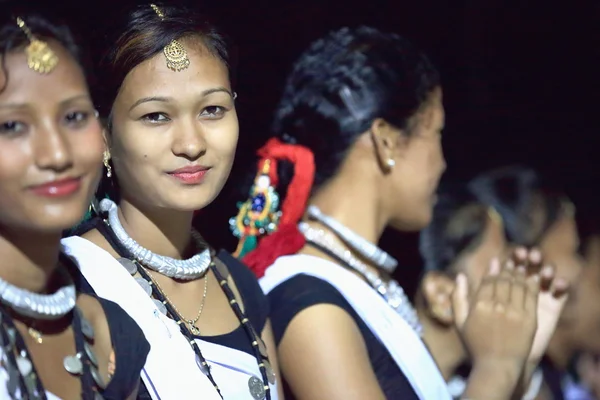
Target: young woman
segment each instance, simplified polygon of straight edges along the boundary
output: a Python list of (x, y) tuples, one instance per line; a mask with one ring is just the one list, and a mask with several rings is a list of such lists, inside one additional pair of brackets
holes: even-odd
[(268, 314), (269, 305), (253, 274), (233, 257), (225, 252), (215, 253), (192, 227), (193, 213), (215, 200), (227, 180), (234, 158), (238, 135), (235, 95), (231, 86), (227, 50), (223, 38), (199, 16), (186, 9), (152, 4), (135, 8), (113, 27), (107, 27), (109, 48), (98, 68), (104, 106), (101, 111), (108, 117), (105, 189), (99, 197), (100, 216), (79, 229), (80, 236), (63, 240), (68, 252), (78, 259), (89, 290), (120, 304), (143, 329), (152, 347), (143, 374), (142, 398), (163, 399), (201, 398), (206, 399), (278, 399), (277, 365)]
[(0, 21), (0, 206), (0, 344), (0, 398), (46, 399), (132, 399), (136, 397), (141, 370), (149, 350), (149, 345), (140, 329), (126, 313), (116, 304), (87, 295), (78, 295), (69, 271), (76, 270), (73, 260), (62, 253), (60, 243), (62, 232), (82, 218), (98, 182), (104, 145), (101, 130), (78, 57), (78, 50), (67, 28), (35, 16), (17, 15)]
[[(539, 247), (547, 260), (556, 266), (558, 277), (572, 282), (569, 299), (566, 303), (547, 351), (547, 359), (542, 365), (544, 370), (546, 387), (542, 390), (541, 399), (562, 399), (563, 388), (562, 382), (570, 362), (576, 353), (582, 351), (598, 352), (600, 349), (598, 339), (589, 333), (597, 328), (599, 313), (593, 305), (599, 292), (594, 281), (596, 271), (593, 267), (583, 268), (586, 263), (579, 253), (579, 238), (573, 205), (563, 196), (544, 182), (532, 169), (518, 166), (512, 166), (483, 173), (473, 181), (472, 187), (478, 197), (484, 202), (497, 209), (503, 220), (505, 233), (509, 241), (518, 245)], [(519, 197), (513, 194), (520, 193)]]
[[(465, 273), (471, 287), (476, 287), (486, 272), (484, 266), (492, 260), (504, 258), (509, 252), (509, 244), (505, 237), (503, 221), (496, 210), (484, 204), (464, 185), (455, 185), (442, 191), (435, 207), (432, 221), (428, 227), (421, 232), (421, 253), (425, 261), (425, 275), (421, 281), (415, 304), (424, 331), (423, 338), (449, 386), (450, 391), (456, 399), (463, 394), (465, 382), (459, 377), (454, 375), (458, 367), (469, 361), (469, 354), (454, 326), (452, 304), (452, 293), (455, 288), (454, 280), (457, 273)], [(558, 278), (551, 289), (540, 294), (539, 300), (542, 310), (556, 314), (566, 298), (562, 292), (566, 287), (566, 281)], [(529, 387), (523, 398), (533, 400), (540, 392), (543, 380), (541, 371), (536, 371)], [(515, 187), (512, 194), (517, 201), (525, 200), (528, 194), (527, 189)], [(531, 371), (535, 370), (544, 351), (540, 351), (536, 357), (530, 357), (528, 366)], [(548, 266), (540, 273), (544, 279), (552, 275), (552, 267)], [(537, 258), (541, 263), (541, 253), (535, 249), (530, 255)], [(547, 344), (551, 338), (547, 336), (543, 340)], [(551, 335), (553, 329), (543, 329)], [(553, 297), (558, 297), (562, 301), (555, 301)]]
[[(422, 331), (416, 315), (399, 285), (386, 277), (398, 264), (393, 258), (375, 245), (386, 226), (404, 230), (418, 230), (430, 222), (438, 181), (445, 168), (440, 136), (445, 121), (439, 74), (427, 58), (403, 38), (366, 27), (338, 30), (313, 43), (294, 65), (275, 116), (274, 129), (276, 135), (260, 151), (259, 171), (248, 201), (241, 205), (239, 215), (230, 221), (235, 235), (241, 238), (238, 254), (262, 277), (261, 286), (270, 298), (272, 322), (283, 374), (296, 399), (449, 399), (446, 384), (420, 337)], [(499, 309), (481, 307), (463, 328), (464, 312), (456, 311), (456, 318), (476, 364), (465, 396), (475, 398), (510, 398), (521, 374), (535, 328), (528, 323), (514, 330), (504, 316), (477, 313)], [(480, 291), (469, 295), (486, 297), (494, 276), (487, 276)], [(466, 303), (466, 283), (461, 274), (457, 295)], [(510, 282), (522, 288), (525, 277), (520, 269), (506, 273), (520, 275)], [(257, 239), (269, 233), (255, 250)], [(463, 310), (465, 305), (455, 304), (457, 310)], [(525, 292), (537, 299), (537, 293)]]

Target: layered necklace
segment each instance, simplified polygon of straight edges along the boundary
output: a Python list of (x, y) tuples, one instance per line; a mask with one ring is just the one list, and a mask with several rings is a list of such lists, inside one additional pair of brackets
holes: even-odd
[[(7, 389), (11, 397), (15, 399), (47, 399), (46, 392), (42, 385), (28, 349), (22, 337), (14, 324), (8, 309), (17, 314), (28, 319), (49, 321), (63, 318), (72, 312), (72, 322), (77, 353), (73, 355), (66, 356), (63, 360), (63, 368), (72, 375), (81, 377), (82, 399), (87, 400), (99, 400), (103, 399), (101, 392), (106, 388), (106, 384), (98, 370), (98, 361), (92, 346), (94, 339), (94, 331), (92, 326), (85, 318), (82, 313), (76, 306), (76, 291), (73, 283), (69, 275), (65, 273), (66, 284), (54, 293), (49, 295), (34, 293), (15, 286), (0, 278), (0, 300), (4, 307), (0, 307), (0, 363), (8, 374)], [(28, 332), (35, 339), (38, 344), (43, 344), (43, 338), (40, 332), (30, 327)], [(63, 263), (71, 261), (66, 257), (60, 256)]]
[(323, 214), (316, 206), (311, 205), (308, 210), (308, 216), (324, 225), (348, 246), (352, 251), (337, 244), (333, 235), (323, 229), (316, 229), (305, 223), (299, 223), (299, 229), (309, 243), (337, 260), (343, 265), (359, 274), (367, 282), (371, 285), (374, 290), (382, 296), (389, 306), (401, 316), (420, 337), (423, 331), (416, 312), (401, 286), (394, 280), (384, 280), (363, 262), (354, 256), (353, 251), (374, 265), (387, 271), (396, 269), (397, 261), (384, 251), (332, 218)]
[[(128, 235), (119, 222), (117, 204), (105, 198), (101, 203), (101, 210), (108, 213), (108, 218), (104, 221), (115, 248), (121, 257), (118, 261), (132, 276), (140, 275), (134, 279), (152, 299), (156, 307), (155, 314), (162, 313), (175, 321), (197, 356), (199, 368), (208, 378), (219, 395), (223, 396), (211, 372), (211, 368), (201, 351), (196, 340), (200, 333), (197, 323), (203, 309), (207, 291), (207, 273), (209, 269), (213, 272), (233, 311), (249, 339), (261, 374), (260, 378), (253, 375), (248, 379), (248, 390), (254, 400), (271, 399), (269, 384), (275, 384), (276, 377), (268, 359), (267, 347), (240, 307), (234, 294), (229, 285), (229, 272), (226, 266), (214, 256), (199, 233), (192, 229), (192, 237), (197, 248), (202, 250), (190, 259), (180, 260), (156, 254), (144, 248)], [(185, 319), (175, 305), (171, 302), (149, 270), (151, 270), (171, 278), (192, 280), (204, 277), (205, 282), (203, 298), (198, 315), (193, 319)]]

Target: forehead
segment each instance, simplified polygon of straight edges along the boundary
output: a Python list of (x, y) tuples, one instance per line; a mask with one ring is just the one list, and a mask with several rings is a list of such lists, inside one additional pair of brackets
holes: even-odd
[(119, 96), (127, 100), (134, 101), (141, 97), (161, 95), (175, 98), (188, 94), (218, 86), (230, 88), (228, 69), (224, 63), (204, 46), (199, 39), (182, 39), (178, 41), (185, 47), (190, 63), (189, 67), (181, 71), (175, 72), (168, 68), (164, 53), (160, 52), (151, 58), (138, 65), (127, 74), (120, 91)]
[(0, 88), (4, 88), (0, 93), (0, 104), (8, 102), (13, 103), (26, 104), (59, 101), (87, 93), (87, 84), (82, 70), (77, 62), (63, 46), (54, 41), (47, 42), (60, 60), (53, 71), (47, 74), (41, 74), (30, 69), (27, 64), (27, 57), (23, 47), (9, 52), (4, 57), (4, 69), (0, 70)]

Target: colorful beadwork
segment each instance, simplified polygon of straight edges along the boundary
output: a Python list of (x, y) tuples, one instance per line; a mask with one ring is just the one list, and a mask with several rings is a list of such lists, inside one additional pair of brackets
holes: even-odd
[(240, 238), (240, 244), (236, 253), (236, 257), (242, 257), (256, 247), (258, 237), (275, 232), (277, 228), (281, 214), (278, 210), (279, 206), (279, 196), (275, 189), (271, 184), (271, 180), (269, 175), (270, 169), (270, 160), (266, 159), (262, 168), (257, 175), (254, 183), (250, 190), (249, 199), (244, 202), (237, 203), (239, 211), (236, 217), (232, 217), (229, 221), (230, 228), (235, 237)]

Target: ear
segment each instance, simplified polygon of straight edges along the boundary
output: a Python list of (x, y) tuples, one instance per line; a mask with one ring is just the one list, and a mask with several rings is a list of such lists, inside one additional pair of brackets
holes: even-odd
[(370, 133), (378, 162), (383, 171), (389, 172), (393, 167), (400, 152), (400, 148), (405, 145), (402, 141), (405, 140), (405, 136), (396, 128), (383, 119), (377, 117), (372, 124), (369, 133)]
[(441, 324), (447, 326), (453, 325), (454, 321), (452, 307), (452, 295), (455, 285), (454, 280), (449, 276), (440, 272), (433, 271), (426, 274), (421, 283), (421, 288), (426, 304), (428, 312), (433, 318)]

